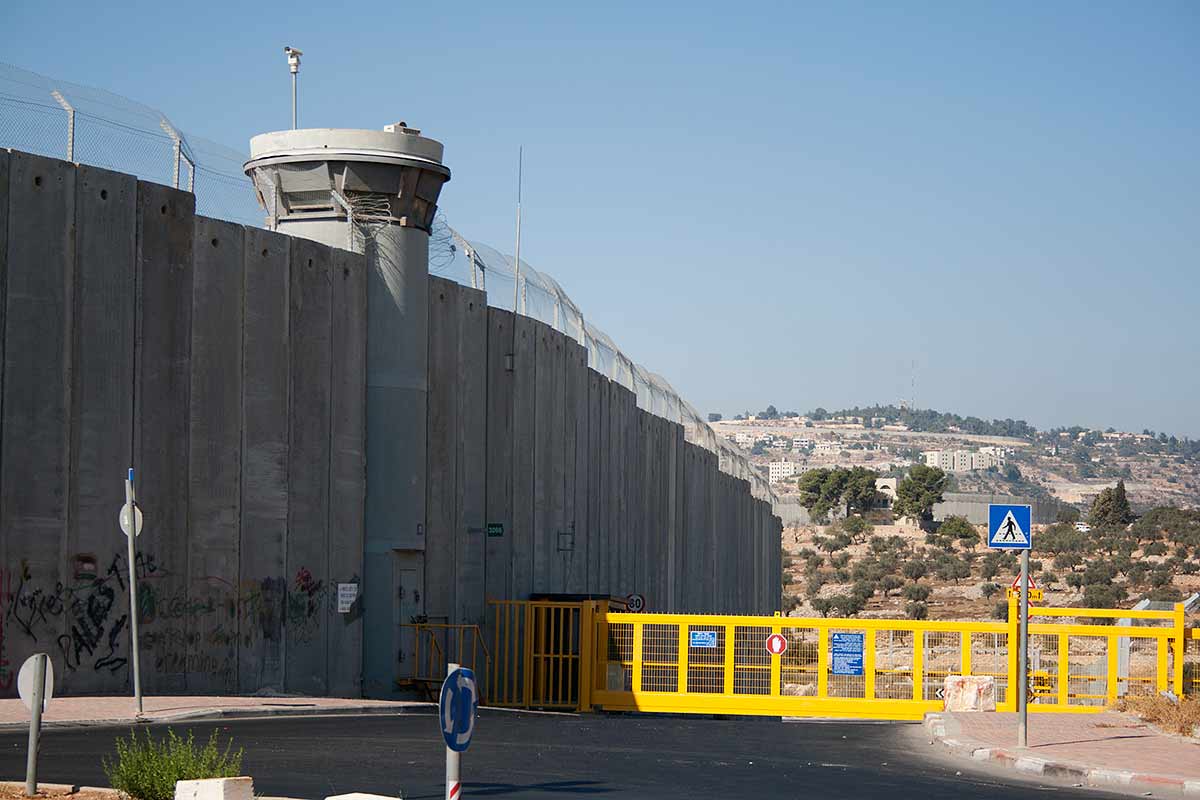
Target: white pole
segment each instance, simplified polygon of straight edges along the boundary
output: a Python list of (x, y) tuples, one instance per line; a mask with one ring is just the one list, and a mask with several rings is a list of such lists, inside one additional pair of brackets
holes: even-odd
[(143, 701), (140, 678), (137, 590), (135, 540), (137, 535), (136, 520), (136, 502), (133, 481), (134, 469), (130, 467), (125, 485), (126, 491), (126, 504), (133, 509), (130, 521), (130, 529), (127, 535), (127, 555), (129, 579), (131, 634), (131, 650), (135, 698), (137, 715), (141, 716), (143, 712)]
[[(460, 769), (460, 760), (461, 754), (446, 746), (446, 789), (445, 800), (458, 800), (461, 796)], [(460, 666), (456, 663), (447, 663), (447, 677), (453, 674)]]
[(516, 213), (516, 240), (514, 262), (514, 314), (524, 311), (519, 307), (521, 268), (520, 263), (521, 225), (521, 204), (523, 169), (523, 145), (519, 149), (518, 180), (518, 193)]
[(37, 792), (37, 763), (45, 690), (46, 667), (47, 655), (39, 652), (35, 656), (34, 681), (32, 693), (32, 715), (28, 743), (26, 785), (24, 794), (28, 797), (34, 797)]
[(297, 113), (297, 92), (298, 70), (292, 70), (292, 129), (294, 130), (298, 128)]
[[(1021, 551), (1020, 572), (1020, 597), (1018, 690), (1018, 747), (1025, 748), (1028, 744), (1028, 679), (1028, 630), (1029, 608), (1029, 550), (1025, 549)], [(1061, 675), (1059, 680), (1066, 679)]]

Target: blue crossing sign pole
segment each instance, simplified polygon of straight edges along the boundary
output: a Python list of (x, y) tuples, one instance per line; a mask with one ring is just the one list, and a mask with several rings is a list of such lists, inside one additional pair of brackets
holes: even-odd
[(468, 749), (473, 733), (478, 704), (478, 689), (473, 671), (450, 662), (447, 666), (447, 677), (442, 685), (439, 704), (439, 717), (442, 733), (446, 746), (446, 800), (457, 800), (461, 797), (460, 766), (461, 753)]
[(989, 509), (988, 546), (994, 549), (1020, 550), (1019, 655), (1017, 698), (1018, 720), (1018, 747), (1026, 748), (1028, 740), (1028, 630), (1029, 608), (1029, 554), (1032, 544), (1031, 505), (990, 504)]

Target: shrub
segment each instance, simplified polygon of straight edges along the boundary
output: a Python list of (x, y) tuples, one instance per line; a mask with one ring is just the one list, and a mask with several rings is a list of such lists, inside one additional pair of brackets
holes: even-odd
[(989, 599), (998, 592), (1000, 588), (996, 583), (989, 582), (982, 584), (981, 589), (982, 596), (986, 599)]
[(1000, 601), (994, 606), (992, 615), (994, 619), (1003, 620), (1008, 620), (1008, 609), (1009, 605), (1007, 601)]
[(903, 568), (903, 572), (904, 576), (912, 580), (918, 580), (927, 574), (928, 568), (925, 562), (921, 560), (911, 560), (906, 563)]
[(926, 586), (914, 583), (905, 587), (903, 591), (903, 596), (910, 601), (921, 602), (927, 600), (930, 594), (930, 589)]
[(1118, 710), (1135, 713), (1140, 717), (1173, 733), (1191, 735), (1200, 722), (1200, 699), (1185, 699), (1177, 701), (1160, 695), (1126, 697), (1118, 703)]
[(920, 620), (926, 619), (928, 615), (928, 610), (927, 606), (924, 602), (915, 601), (906, 603), (905, 608), (905, 613), (909, 619)]
[(221, 751), (215, 730), (204, 747), (197, 747), (191, 731), (185, 740), (173, 731), (169, 730), (166, 738), (156, 741), (147, 730), (143, 740), (133, 731), (127, 739), (116, 739), (116, 760), (103, 759), (102, 766), (111, 786), (137, 800), (173, 800), (176, 782), (182, 780), (240, 776), (243, 753), (241, 749), (233, 752), (231, 739)]
[(1147, 556), (1157, 556), (1166, 555), (1168, 551), (1168, 547), (1164, 542), (1156, 541), (1148, 544), (1143, 547), (1143, 554)]

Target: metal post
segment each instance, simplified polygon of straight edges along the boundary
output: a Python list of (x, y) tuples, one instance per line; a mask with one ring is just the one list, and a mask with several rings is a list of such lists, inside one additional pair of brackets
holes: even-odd
[(195, 162), (190, 158), (185, 155), (183, 157), (187, 162), (189, 169), (188, 188), (188, 192), (194, 194), (195, 175), (196, 167)]
[[(461, 754), (446, 746), (446, 789), (445, 800), (458, 800), (461, 796), (460, 769), (460, 760)], [(459, 668), (459, 664), (447, 662), (447, 678)]]
[(294, 70), (292, 72), (292, 129), (294, 130), (298, 128), (297, 106), (297, 91), (298, 71)]
[[(1028, 747), (1028, 630), (1029, 608), (1029, 550), (1024, 548), (1021, 552), (1020, 568), (1019, 653), (1017, 697), (1018, 719), (1018, 747)], [(1065, 676), (1060, 676), (1059, 680), (1065, 680)]]
[(58, 90), (54, 90), (51, 94), (65, 111), (68, 113), (68, 129), (66, 161), (74, 161), (75, 118), (75, 110), (62, 94)]
[(34, 682), (32, 694), (32, 717), (29, 731), (25, 795), (29, 797), (35, 796), (37, 791), (37, 761), (44, 700), (44, 695), (46, 672), (46, 654), (38, 652), (35, 656), (35, 663)]
[(516, 242), (514, 260), (514, 315), (524, 310), (519, 308), (518, 300), (520, 296), (521, 268), (520, 263), (521, 225), (521, 202), (523, 171), (523, 145), (519, 149), (518, 180), (518, 193), (516, 215)]
[[(137, 716), (143, 715), (143, 701), (140, 678), (137, 588), (135, 544), (136, 532), (136, 511), (134, 518), (134, 526), (127, 535), (127, 555), (129, 579), (131, 635), (131, 650), (136, 708)], [(133, 482), (133, 468), (130, 468), (126, 482), (126, 504), (136, 508), (135, 492)]]

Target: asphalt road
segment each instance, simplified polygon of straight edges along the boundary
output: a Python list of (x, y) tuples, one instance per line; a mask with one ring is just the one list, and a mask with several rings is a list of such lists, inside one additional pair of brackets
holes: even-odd
[[(1067, 798), (1117, 797), (1093, 790), (1022, 780), (1012, 773), (970, 771), (968, 762), (934, 754), (918, 725), (837, 723), (786, 723), (770, 719), (581, 715), (530, 715), (483, 710), (474, 740), (461, 762), (465, 796), (511, 798), (731, 798), (776, 797), (952, 800), (1049, 796)], [(215, 728), (245, 750), (244, 772), (254, 777), (256, 794), (309, 798), (359, 791), (413, 799), (443, 797), (444, 753), (435, 715), (409, 714), (400, 716), (281, 717), (177, 725), (205, 740)], [(114, 737), (129, 734), (119, 729), (48, 729), (43, 736), (40, 778), (48, 782), (107, 785), (100, 766), (101, 757), (112, 753)], [(26, 741), (24, 733), (0, 733), (0, 778), (23, 779)], [(166, 726), (145, 726), (159, 736)]]

